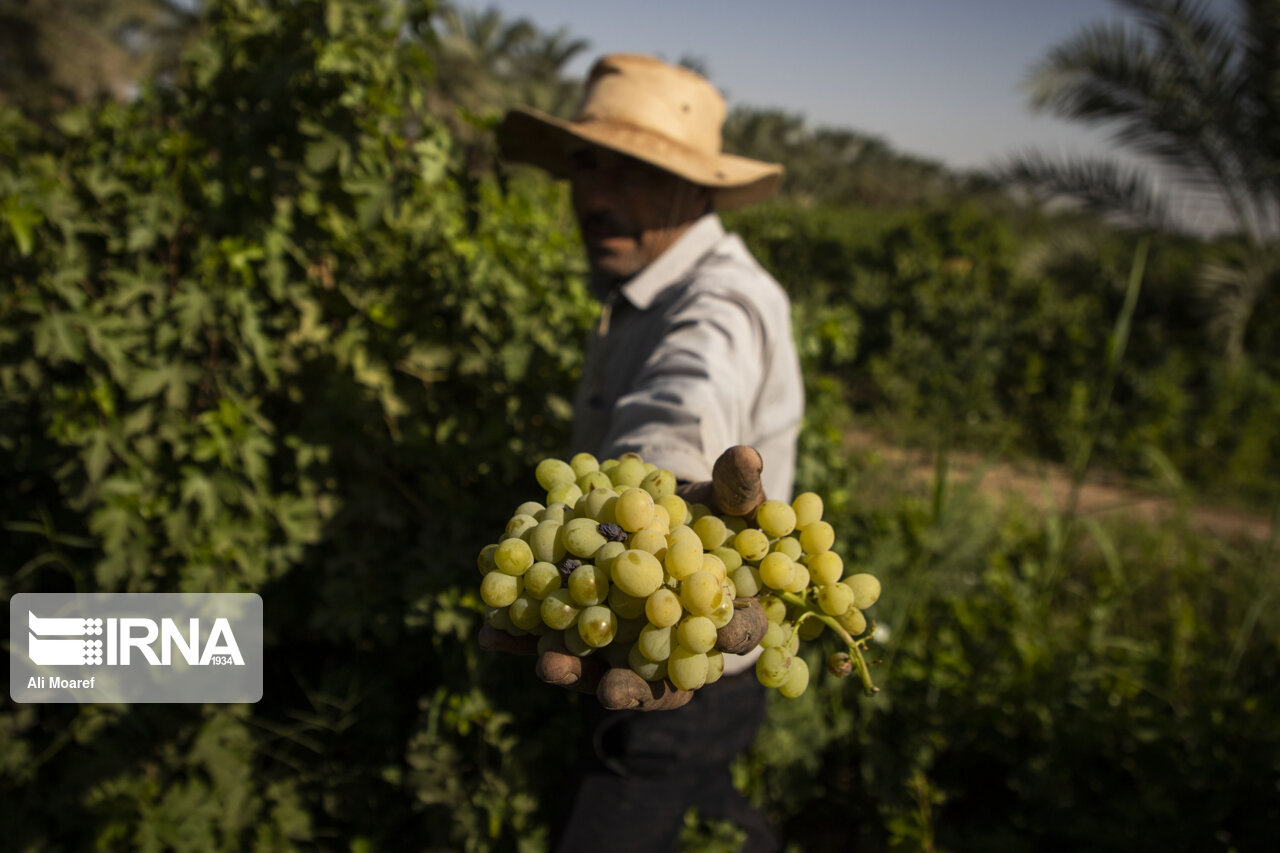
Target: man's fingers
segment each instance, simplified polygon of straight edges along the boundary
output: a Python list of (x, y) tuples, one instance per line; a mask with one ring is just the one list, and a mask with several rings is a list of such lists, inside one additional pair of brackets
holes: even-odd
[(478, 638), (480, 647), (487, 651), (494, 651), (531, 656), (537, 654), (537, 648), (538, 638), (531, 635), (515, 636), (486, 624), (480, 630)]
[(755, 448), (744, 445), (736, 445), (723, 452), (714, 463), (712, 481), (715, 506), (721, 514), (745, 517), (750, 516), (765, 499), (761, 478), (763, 463), (761, 456)]
[(764, 608), (755, 597), (739, 597), (734, 600), (734, 614), (729, 623), (717, 630), (716, 648), (726, 653), (745, 654), (757, 647), (768, 629), (768, 620)]
[(626, 667), (611, 668), (601, 676), (596, 694), (603, 707), (610, 710), (632, 710), (647, 711), (672, 710), (688, 703), (693, 695), (693, 691), (676, 689), (669, 681), (648, 682)]
[(715, 509), (715, 496), (711, 480), (680, 484), (676, 490), (676, 494), (682, 498), (689, 504), (702, 504), (711, 508)]
[(547, 683), (587, 693), (594, 693), (607, 667), (603, 659), (595, 657), (578, 657), (568, 652), (553, 649), (544, 652), (539, 656), (536, 668), (537, 676)]

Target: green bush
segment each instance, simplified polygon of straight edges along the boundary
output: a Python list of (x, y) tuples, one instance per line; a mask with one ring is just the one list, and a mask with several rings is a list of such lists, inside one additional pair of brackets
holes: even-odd
[(211, 5), (209, 33), (190, 56), (182, 85), (148, 90), (135, 104), (70, 112), (44, 135), (7, 112), (0, 170), (0, 316), (0, 500), (9, 564), (3, 591), (259, 591), (267, 604), (267, 697), (254, 708), (10, 707), (5, 713), (6, 836), (15, 847), (86, 849), (100, 843), (130, 848), (239, 849), (369, 838), (384, 847), (407, 834), (425, 848), (470, 850), (516, 834), (534, 810), (528, 766), (512, 757), (545, 749), (513, 738), (511, 704), (535, 714), (540, 702), (484, 690), (470, 637), (480, 604), (461, 579), (536, 459), (567, 441), (568, 389), (592, 312), (562, 192), (542, 184), (504, 188), (460, 170), (447, 133), (420, 107), (429, 61), (418, 38), (428, 10), (399, 4), (222, 2)]
[[(904, 440), (919, 443), (954, 440), (974, 446), (1005, 444), (1012, 452), (1066, 462), (1075, 460), (1099, 400), (1099, 378), (1115, 316), (1119, 315), (1134, 254), (1134, 238), (1115, 231), (1081, 230), (1068, 223), (1024, 223), (972, 203), (886, 214), (844, 208), (812, 208), (781, 202), (734, 214), (730, 219), (760, 259), (793, 294), (798, 341), (807, 371), (835, 378), (861, 420), (879, 423)], [(1276, 498), (1274, 475), (1280, 455), (1280, 422), (1273, 417), (1280, 379), (1273, 371), (1275, 343), (1258, 339), (1250, 362), (1235, 365), (1213, 354), (1204, 321), (1205, 308), (1195, 290), (1196, 261), (1213, 247), (1180, 238), (1159, 235), (1153, 242), (1125, 356), (1095, 450), (1105, 464), (1131, 474), (1150, 475), (1152, 451), (1167, 459), (1188, 481), (1229, 500), (1269, 510)]]

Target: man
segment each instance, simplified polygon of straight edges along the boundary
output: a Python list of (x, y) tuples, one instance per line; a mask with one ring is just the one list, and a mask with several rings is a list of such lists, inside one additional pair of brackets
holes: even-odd
[[(792, 490), (796, 440), (803, 411), (802, 380), (791, 334), (789, 301), (780, 287), (752, 258), (739, 238), (726, 233), (715, 211), (751, 204), (772, 195), (781, 179), (782, 167), (721, 153), (721, 130), (727, 111), (719, 93), (698, 74), (642, 55), (603, 56), (589, 73), (584, 100), (574, 120), (565, 122), (526, 108), (508, 112), (498, 134), (505, 158), (538, 166), (571, 182), (573, 203), (591, 269), (593, 291), (603, 304), (575, 400), (573, 451), (590, 451), (602, 459), (633, 450), (692, 485), (713, 480), (713, 467), (728, 448), (744, 444), (760, 452), (755, 470), (768, 496), (788, 500)], [(754, 656), (726, 655), (725, 676), (715, 684), (689, 695), (645, 695), (622, 706), (599, 696), (611, 707), (662, 708), (655, 713), (609, 710), (594, 702), (588, 711), (590, 752), (584, 760), (558, 850), (674, 850), (684, 812), (694, 806), (704, 817), (729, 818), (748, 830), (747, 850), (776, 850), (777, 842), (763, 820), (731, 787), (728, 764), (750, 744), (764, 714), (764, 695), (751, 670)], [(543, 656), (538, 673), (549, 682), (580, 686), (593, 684), (577, 658)]]

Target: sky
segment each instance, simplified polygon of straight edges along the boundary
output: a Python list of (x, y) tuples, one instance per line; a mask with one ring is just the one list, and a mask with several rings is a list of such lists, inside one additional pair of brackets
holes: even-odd
[[(1127, 18), (1122, 6), (1109, 0), (686, 0), (651, 0), (629, 3), (582, 0), (496, 0), (473, 3), (473, 8), (494, 5), (510, 18), (527, 17), (545, 32), (562, 28), (590, 43), (590, 49), (567, 68), (571, 74), (583, 75), (596, 55), (620, 51), (652, 53), (674, 62), (687, 55), (700, 59), (730, 104), (779, 108), (805, 116), (808, 125), (842, 127), (877, 136), (899, 151), (937, 161), (956, 169), (978, 169), (994, 165), (1013, 153), (1034, 149), (1045, 153), (1090, 155), (1112, 150), (1105, 133), (1032, 113), (1023, 83), (1048, 50), (1090, 24)], [(1232, 0), (1207, 0), (1214, 9), (1230, 9)]]

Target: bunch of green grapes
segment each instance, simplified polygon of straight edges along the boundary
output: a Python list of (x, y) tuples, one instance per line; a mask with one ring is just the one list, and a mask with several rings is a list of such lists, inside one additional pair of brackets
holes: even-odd
[(569, 460), (545, 459), (534, 470), (546, 501), (528, 501), (516, 507), (499, 541), (485, 546), (477, 557), (487, 624), (514, 635), (537, 634), (539, 652), (557, 648), (578, 655), (602, 654), (610, 667), (628, 667), (648, 682), (668, 679), (675, 687), (692, 691), (721, 678), (725, 661), (717, 646), (720, 631), (732, 621), (737, 597), (759, 597), (769, 621), (755, 669), (758, 680), (788, 696), (799, 696), (808, 686), (807, 664), (797, 653), (799, 643), (830, 626), (850, 650), (833, 657), (828, 669), (841, 676), (856, 668), (868, 693), (876, 692), (859, 649), (869, 625), (862, 611), (879, 597), (879, 581), (866, 573), (844, 578), (843, 561), (833, 549), (835, 534), (830, 524), (822, 520), (822, 498), (809, 491), (789, 503), (768, 499), (756, 511), (754, 525), (734, 516), (722, 517), (677, 495), (675, 475), (631, 453), (602, 462), (583, 452)]

